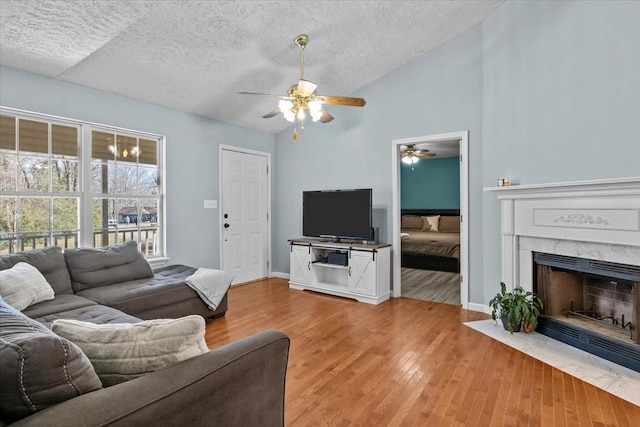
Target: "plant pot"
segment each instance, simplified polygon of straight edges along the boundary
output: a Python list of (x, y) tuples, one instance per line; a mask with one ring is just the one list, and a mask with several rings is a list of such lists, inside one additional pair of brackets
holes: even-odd
[[(504, 329), (511, 332), (509, 328), (509, 321), (508, 316), (504, 315), (500, 317), (502, 318), (501, 319)], [(513, 332), (520, 332), (521, 328), (521, 323), (516, 324), (513, 323), (511, 324)]]

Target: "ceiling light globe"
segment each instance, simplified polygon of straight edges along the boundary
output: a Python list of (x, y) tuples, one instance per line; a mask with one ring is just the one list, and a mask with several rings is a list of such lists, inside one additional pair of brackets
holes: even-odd
[(417, 163), (419, 159), (415, 157), (408, 157), (408, 156), (402, 158), (402, 162), (409, 165)]
[(322, 106), (322, 102), (318, 100), (311, 100), (313, 101), (309, 101), (307, 105), (308, 105), (309, 110), (312, 115), (321, 111)]
[(278, 106), (280, 110), (283, 114), (291, 110), (293, 106), (293, 102), (292, 102), (288, 100), (280, 100)]

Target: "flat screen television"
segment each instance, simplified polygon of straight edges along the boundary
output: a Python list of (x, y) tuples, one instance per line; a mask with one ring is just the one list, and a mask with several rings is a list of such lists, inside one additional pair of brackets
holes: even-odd
[(373, 240), (372, 215), (372, 189), (353, 189), (345, 190), (303, 191), (303, 235), (309, 237), (328, 237), (337, 242), (341, 239), (362, 240)]

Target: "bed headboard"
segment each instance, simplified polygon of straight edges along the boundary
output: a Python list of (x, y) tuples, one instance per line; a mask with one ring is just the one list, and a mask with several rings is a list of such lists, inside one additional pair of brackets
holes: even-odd
[(460, 216), (460, 209), (401, 209), (401, 215), (408, 215), (429, 216), (437, 215), (446, 216)]

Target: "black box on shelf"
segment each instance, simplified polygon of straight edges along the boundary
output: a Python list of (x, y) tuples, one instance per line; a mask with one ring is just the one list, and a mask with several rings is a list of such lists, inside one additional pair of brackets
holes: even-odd
[(329, 252), (328, 255), (327, 263), (336, 265), (347, 266), (348, 264), (348, 257), (346, 252), (339, 252), (335, 251), (337, 252)]

